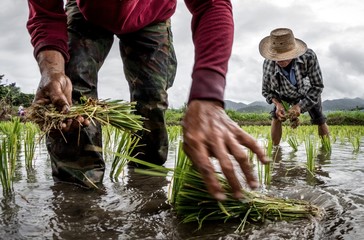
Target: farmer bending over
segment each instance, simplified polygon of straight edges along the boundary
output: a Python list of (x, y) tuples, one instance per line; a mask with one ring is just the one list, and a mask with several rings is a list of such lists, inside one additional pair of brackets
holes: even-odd
[[(269, 36), (262, 39), (259, 45), (260, 54), (265, 58), (263, 66), (262, 94), (270, 105), (272, 102), (275, 106), (271, 112), (272, 117), (271, 128), (271, 136), (274, 145), (279, 145), (282, 134), (282, 122), (288, 118), (292, 121), (297, 121), (301, 113), (308, 112), (311, 118), (312, 124), (318, 125), (318, 133), (321, 137), (330, 135), (326, 122), (326, 118), (322, 111), (321, 93), (324, 87), (322, 76), (318, 60), (315, 53), (312, 49), (308, 49), (306, 44), (302, 40), (295, 38), (293, 33), (290, 29), (284, 28), (279, 28), (272, 31)], [(286, 112), (282, 101), (284, 101), (292, 107)]]
[[(167, 90), (173, 83), (177, 66), (172, 38), (170, 18), (175, 11), (177, 0), (130, 0), (126, 1), (106, 0), (68, 0), (65, 8), (62, 0), (28, 0), (30, 14), (27, 25), (34, 51), (34, 55), (40, 68), (41, 78), (35, 97), (35, 104), (54, 104), (60, 111), (65, 112), (83, 96), (98, 98), (98, 73), (113, 44), (114, 36), (118, 38), (124, 73), (129, 85), (130, 93), (130, 101), (136, 102), (136, 112), (145, 118), (144, 127), (150, 130), (139, 133), (143, 147), (138, 148), (138, 158), (153, 163), (161, 165), (166, 161), (168, 150), (168, 141), (164, 114), (168, 107)], [(253, 188), (258, 185), (257, 179), (253, 176), (247, 156), (242, 146), (250, 148), (264, 164), (267, 160), (265, 154), (254, 138), (246, 133), (225, 114), (223, 106), (223, 98), (226, 82), (225, 78), (233, 42), (233, 22), (231, 1), (227, 0), (184, 0), (192, 15), (192, 31), (195, 48), (195, 59), (192, 75), (192, 84), (188, 101), (188, 107), (183, 120), (183, 130), (184, 150), (202, 175), (209, 191), (216, 199), (224, 199), (225, 195), (214, 174), (214, 168), (208, 157), (216, 157), (220, 162), (221, 167), (232, 188), (235, 197), (241, 198), (241, 186), (235, 174), (229, 154), (233, 156), (245, 173), (248, 184)], [(67, 144), (62, 137), (47, 137), (47, 148), (51, 158), (54, 180), (89, 185), (86, 177), (96, 183), (102, 182), (105, 166), (102, 153), (93, 149), (100, 149), (102, 145), (101, 125), (90, 125), (82, 129), (78, 145), (78, 131), (71, 131), (87, 121), (80, 116), (78, 121), (67, 120), (64, 129)]]

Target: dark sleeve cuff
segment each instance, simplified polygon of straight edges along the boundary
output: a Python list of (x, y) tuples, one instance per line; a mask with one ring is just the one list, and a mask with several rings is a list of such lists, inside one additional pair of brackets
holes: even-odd
[(224, 92), (226, 84), (225, 77), (218, 73), (214, 71), (205, 69), (201, 69), (195, 71), (192, 75), (192, 79), (193, 79), (188, 102), (189, 104), (192, 100), (201, 99), (205, 99), (216, 100), (220, 101), (224, 104)]
[(65, 48), (56, 43), (42, 43), (38, 45), (34, 48), (34, 57), (37, 58), (37, 56), (40, 51), (47, 50), (54, 50), (59, 52), (63, 55), (65, 62), (68, 62), (70, 57), (68, 52), (64, 49)]

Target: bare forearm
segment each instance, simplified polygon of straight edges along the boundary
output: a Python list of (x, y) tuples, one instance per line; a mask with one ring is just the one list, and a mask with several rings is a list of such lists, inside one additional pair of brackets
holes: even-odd
[(63, 73), (64, 75), (65, 69), (65, 61), (63, 56), (60, 52), (53, 50), (45, 50), (40, 52), (37, 56), (37, 60), (40, 71), (42, 76), (44, 76), (56, 73)]

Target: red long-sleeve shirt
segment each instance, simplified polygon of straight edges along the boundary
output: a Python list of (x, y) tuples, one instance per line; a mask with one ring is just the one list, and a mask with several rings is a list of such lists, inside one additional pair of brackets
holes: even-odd
[[(195, 47), (195, 61), (192, 74), (192, 83), (189, 100), (198, 99), (211, 99), (223, 101), (224, 90), (226, 83), (225, 79), (232, 47), (233, 37), (233, 25), (232, 8), (230, 0), (185, 0), (186, 5), (193, 16), (192, 21), (192, 30), (193, 40)], [(121, 34), (136, 31), (152, 23), (166, 20), (172, 16), (175, 11), (176, 5), (176, 0), (130, 0), (126, 1), (114, 0), (76, 0), (80, 10), (86, 19), (109, 30), (117, 34)], [(28, 0), (29, 8), (29, 18), (27, 23), (27, 27), (30, 34), (35, 56), (43, 49), (53, 49), (62, 53), (67, 61), (69, 58), (67, 42), (67, 23), (63, 0)]]

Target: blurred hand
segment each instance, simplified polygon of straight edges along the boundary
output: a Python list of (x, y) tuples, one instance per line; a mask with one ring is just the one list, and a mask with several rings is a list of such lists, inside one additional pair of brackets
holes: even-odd
[(289, 115), (291, 119), (297, 119), (300, 115), (301, 109), (299, 105), (297, 104), (295, 105), (294, 105), (289, 109), (288, 114)]
[[(35, 96), (34, 103), (42, 105), (53, 104), (56, 108), (56, 109), (62, 113), (67, 113), (69, 109), (72, 104), (72, 83), (70, 79), (65, 75), (64, 66), (65, 62), (62, 54), (57, 51), (51, 50), (46, 50), (40, 52), (37, 57), (38, 62), (41, 73), (41, 79), (36, 92)], [(82, 126), (87, 126), (91, 123), (86, 119), (84, 119), (81, 115), (75, 119), (67, 119), (62, 125), (62, 131), (71, 131)]]
[(284, 107), (281, 103), (277, 103), (276, 106), (276, 115), (278, 119), (278, 120), (283, 122), (286, 121), (286, 115)]
[(193, 100), (188, 107), (182, 123), (183, 128), (184, 150), (202, 176), (208, 190), (213, 197), (218, 200), (224, 200), (226, 197), (222, 188), (216, 176), (214, 168), (209, 157), (215, 157), (219, 161), (222, 171), (229, 183), (232, 189), (235, 198), (242, 199), (241, 185), (235, 174), (234, 168), (229, 156), (230, 153), (238, 163), (246, 177), (247, 182), (252, 189), (256, 188), (259, 184), (253, 172), (246, 152), (244, 151), (243, 146), (246, 146), (254, 152), (262, 163), (268, 163), (269, 161), (263, 150), (254, 138), (244, 131), (234, 122), (228, 117), (219, 101)]

